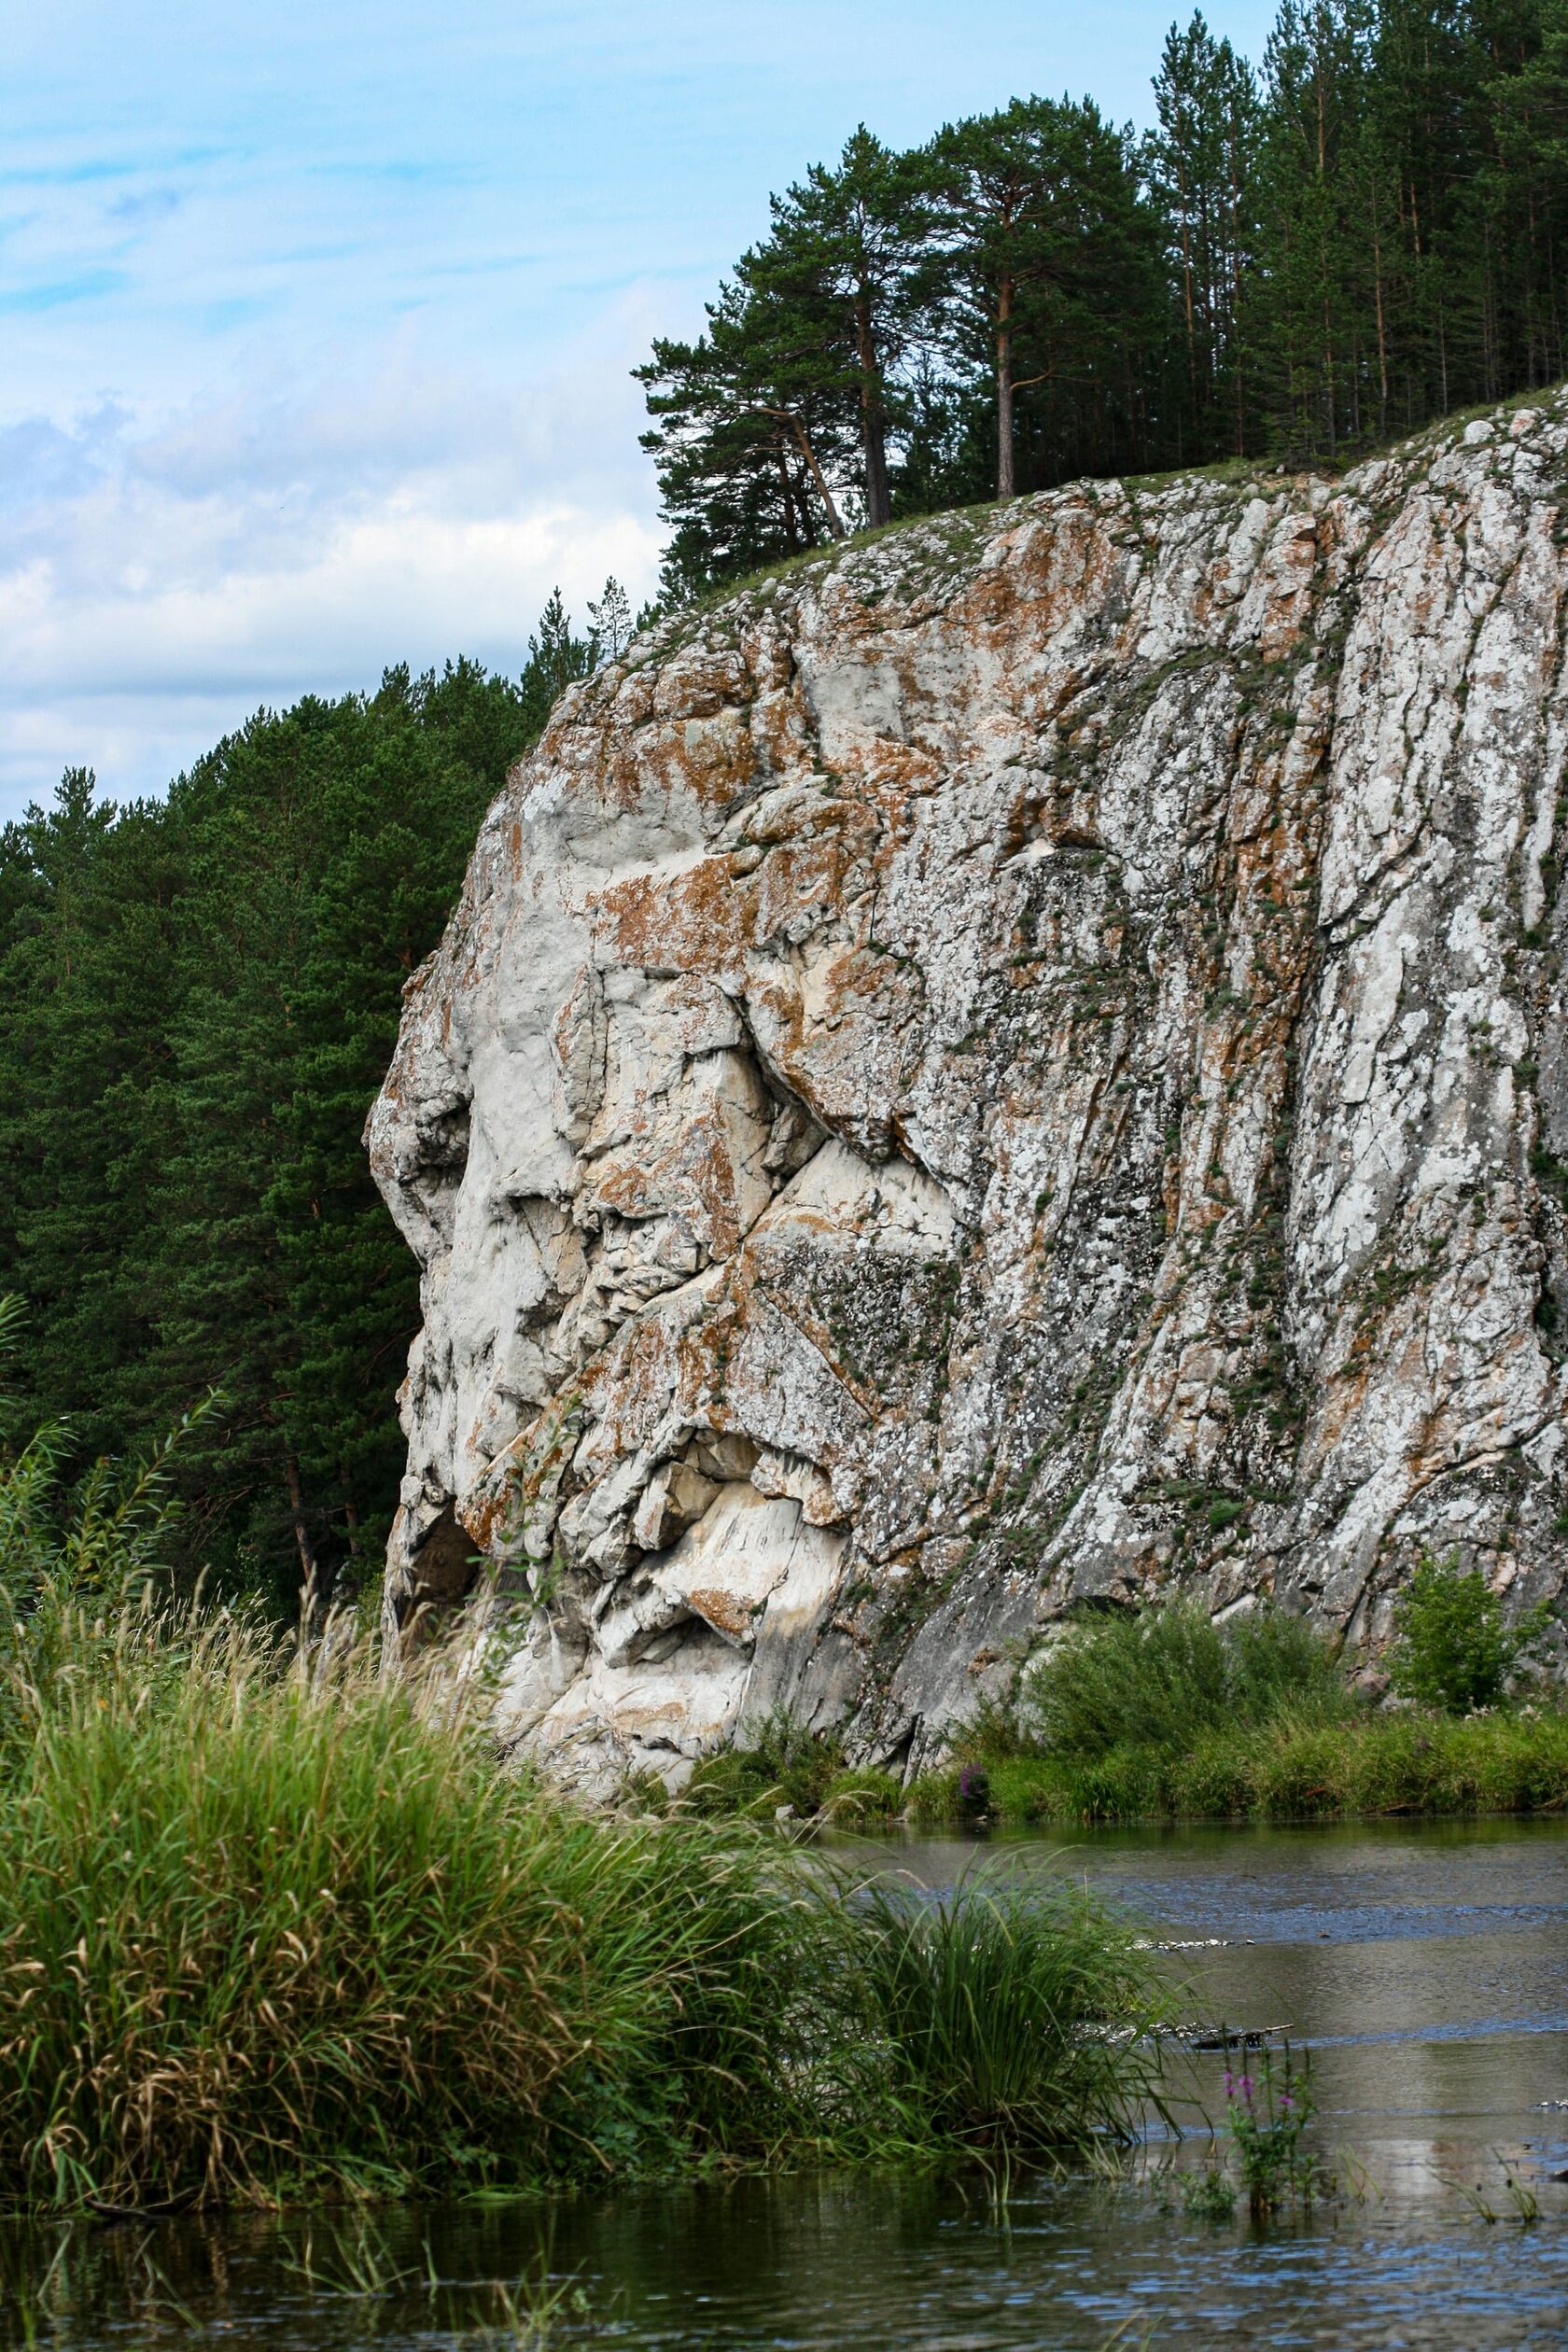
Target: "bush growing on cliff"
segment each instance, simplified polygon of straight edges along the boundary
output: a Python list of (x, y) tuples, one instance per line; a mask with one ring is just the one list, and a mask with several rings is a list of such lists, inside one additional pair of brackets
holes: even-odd
[(1179, 1601), (1133, 1612), (1110, 1613), (1072, 1625), (1026, 1678), (1022, 1712), (1025, 1724), (1048, 1752), (1080, 1762), (1094, 1761), (1124, 1746), (1169, 1751), (1188, 1750), (1203, 1736), (1230, 1725), (1258, 1726), (1286, 1715), (1327, 1719), (1349, 1713), (1351, 1703), (1323, 1638), (1304, 1622), (1270, 1606), (1258, 1607), (1219, 1627), (1197, 1603)]

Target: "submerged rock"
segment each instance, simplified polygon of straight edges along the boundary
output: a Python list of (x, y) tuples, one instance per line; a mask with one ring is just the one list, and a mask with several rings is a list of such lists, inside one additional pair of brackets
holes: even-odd
[(386, 1588), (393, 1618), (461, 1592), (476, 1547), (532, 1615), (503, 1690), (511, 1734), (590, 1783), (651, 1766), (672, 1783), (740, 1724), (780, 1707), (895, 1768), (926, 1756), (1071, 1605), (1181, 1585), (1222, 1612), (1269, 1593), (1359, 1643), (1379, 1638), (1398, 1580), (1423, 1549), (1460, 1552), (1524, 1606), (1563, 1586), (1568, 1043), (1561, 1019), (1565, 405), (1556, 396), (1475, 432), (1436, 434), (1345, 477), (1086, 483), (852, 544), (655, 631), (568, 695), (487, 817), (443, 945), (409, 984), (398, 1054), (367, 1130), (376, 1178), (423, 1267), (424, 1319), (401, 1398), (410, 1452)]

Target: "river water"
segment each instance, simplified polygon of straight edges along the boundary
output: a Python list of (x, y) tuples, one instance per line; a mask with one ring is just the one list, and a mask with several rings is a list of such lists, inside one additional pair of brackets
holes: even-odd
[[(916, 2347), (917, 2352), (1001, 2352), (1001, 2347), (1300, 2346), (1466, 2352), (1568, 2346), (1568, 1824), (1507, 1822), (1286, 1830), (1188, 1829), (991, 1841), (981, 1865), (1012, 1872), (1067, 1869), (1137, 1913), (1169, 1950), (1184, 2015), (1238, 2029), (1283, 2027), (1313, 2055), (1322, 2153), (1358, 2191), (1270, 2231), (1186, 2219), (1172, 2176), (1208, 2152), (1201, 2110), (1221, 2108), (1222, 2056), (1197, 2051), (1183, 2065), (1183, 2139), (1154, 2139), (1125, 2181), (1015, 2182), (1001, 2207), (974, 2181), (934, 2184), (831, 2177), (618, 2195), (542, 2211), (533, 2205), (123, 2226), (7, 2225), (0, 2229), (0, 2339), (87, 2350), (204, 2340), (232, 2347), (361, 2347), (426, 2352), (516, 2341), (496, 2289), (529, 2273), (571, 2289), (552, 2343), (654, 2347)], [(875, 1857), (942, 1887), (977, 1861), (973, 1842), (914, 1837)]]

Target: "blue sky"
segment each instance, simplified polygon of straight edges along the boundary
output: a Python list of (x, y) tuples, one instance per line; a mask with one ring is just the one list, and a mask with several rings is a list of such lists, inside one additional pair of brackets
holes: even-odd
[[(652, 590), (660, 544), (651, 472), (637, 447), (641, 399), (627, 375), (654, 333), (691, 330), (720, 273), (765, 223), (767, 192), (836, 150), (859, 120), (898, 144), (1024, 91), (1090, 92), (1117, 119), (1148, 119), (1148, 86), (1172, 2), (838, 0), (480, 5), (480, 0), (256, 0), (6, 1), (7, 103), (0, 138), (0, 818), (49, 791), (66, 762), (91, 763), (115, 796), (152, 791), (259, 705), (374, 683), (388, 661), (425, 665), (466, 651), (514, 671), (546, 593), (558, 581), (578, 611), (612, 569), (638, 598)], [(1256, 59), (1273, 12), (1270, 0), (1214, 0), (1208, 17)]]

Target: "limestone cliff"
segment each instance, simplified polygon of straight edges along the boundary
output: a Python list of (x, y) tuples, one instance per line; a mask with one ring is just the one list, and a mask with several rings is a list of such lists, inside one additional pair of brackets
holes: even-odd
[(651, 1763), (667, 1775), (770, 1706), (846, 1727), (860, 1753), (917, 1759), (1072, 1602), (1182, 1583), (1222, 1610), (1267, 1590), (1361, 1641), (1378, 1638), (1398, 1577), (1423, 1547), (1477, 1559), (1523, 1605), (1563, 1584), (1568, 1057), (1561, 1014), (1566, 402), (1554, 399), (1431, 437), (1348, 476), (1088, 483), (853, 544), (658, 631), (568, 695), (486, 819), (442, 946), (410, 983), (397, 1057), (368, 1129), (376, 1178), (424, 1269), (424, 1318), (402, 1401), (410, 1451), (388, 1579), (393, 1612), (464, 1590), (476, 1545), (538, 1603), (505, 1688), (511, 1729), (583, 1779)]

